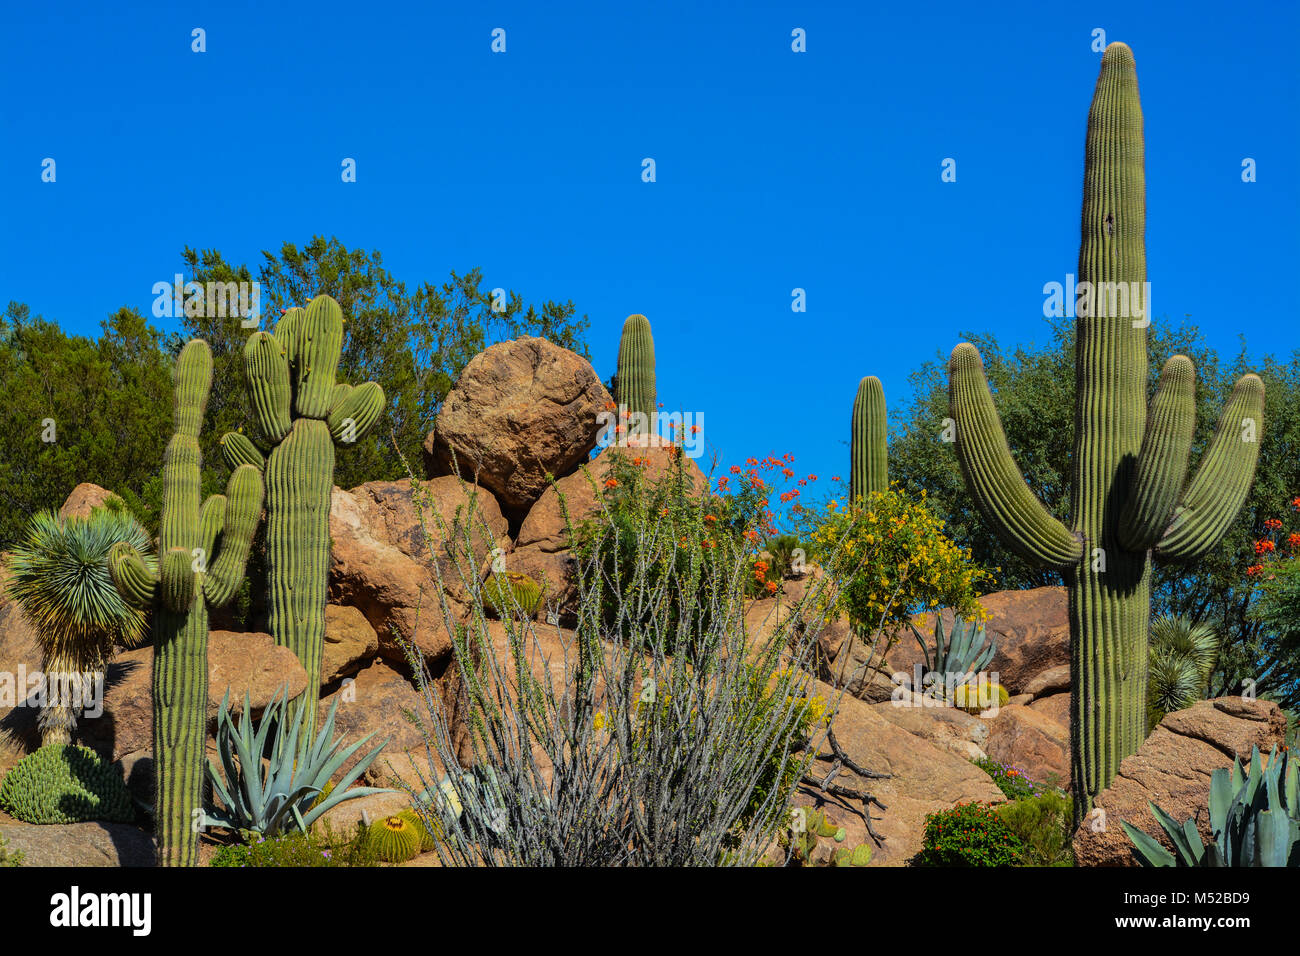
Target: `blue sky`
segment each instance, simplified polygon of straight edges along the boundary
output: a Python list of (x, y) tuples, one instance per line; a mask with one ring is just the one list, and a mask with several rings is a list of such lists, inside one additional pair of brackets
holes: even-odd
[[(1191, 315), (1221, 352), (1234, 353), (1243, 332), (1255, 354), (1300, 348), (1294, 302), (1279, 288), (1300, 261), (1297, 5), (1180, 3), (827, 4), (311, 3), (6, 4), (0, 16), (0, 301), (17, 300), (72, 330), (89, 333), (123, 304), (149, 312), (152, 285), (179, 270), (181, 247), (219, 248), (230, 261), (256, 263), (260, 252), (321, 233), (383, 254), (387, 268), (410, 285), (481, 266), (487, 285), (515, 288), (528, 301), (571, 298), (590, 317), (593, 360), (603, 379), (612, 371), (623, 318), (642, 311), (654, 325), (661, 401), (705, 416), (705, 436), (732, 464), (750, 455), (793, 452), (799, 473), (846, 474), (849, 408), (860, 376), (880, 375), (893, 406), (907, 397), (907, 372), (958, 342), (958, 329), (993, 330), (1004, 344), (1045, 339), (1042, 286), (1076, 268), (1084, 124), (1098, 66), (1091, 31), (1129, 43), (1136, 55), (1146, 123), (1148, 265), (1157, 317)], [(341, 182), (342, 158), (357, 159), (358, 182)], [(41, 183), (42, 158), (57, 160), (57, 183)], [(192, 28), (206, 29), (207, 53), (191, 53)], [(1256, 159), (1258, 182), (1241, 182), (1242, 158)], [(957, 160), (957, 182), (940, 182), (943, 158)], [(791, 313), (793, 288), (806, 289), (807, 313)], [(491, 53), (491, 30), (506, 29), (506, 53)], [(655, 158), (657, 182), (641, 182), (642, 158)], [(807, 53), (791, 52), (792, 29), (806, 30)]]

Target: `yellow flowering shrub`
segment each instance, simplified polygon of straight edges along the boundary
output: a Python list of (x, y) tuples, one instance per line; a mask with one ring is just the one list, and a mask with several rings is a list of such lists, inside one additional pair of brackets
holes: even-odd
[(892, 486), (888, 491), (875, 492), (853, 504), (834, 498), (820, 508), (801, 511), (801, 537), (810, 542), (813, 555), (837, 583), (829, 610), (844, 610), (854, 624), (872, 631), (903, 625), (914, 613), (940, 607), (951, 608), (968, 620), (986, 621), (989, 615), (976, 598), (991, 581), (991, 575), (973, 562), (969, 550), (960, 547), (943, 533), (944, 523), (928, 506), (923, 490), (918, 501)]

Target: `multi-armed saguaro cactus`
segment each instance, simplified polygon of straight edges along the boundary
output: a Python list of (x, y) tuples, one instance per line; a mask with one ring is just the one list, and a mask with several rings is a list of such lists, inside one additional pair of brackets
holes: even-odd
[(645, 415), (644, 422), (632, 417), (634, 427), (647, 429), (652, 432), (657, 408), (654, 345), (649, 321), (643, 314), (629, 315), (623, 327), (618, 355), (616, 400), (622, 410), (630, 416)]
[(355, 443), (378, 419), (385, 405), (383, 389), (372, 381), (356, 387), (334, 382), (343, 343), (343, 316), (337, 301), (321, 294), (305, 307), (288, 310), (279, 320), (273, 333), (261, 331), (251, 335), (244, 349), (244, 367), (249, 396), (267, 455), (240, 431), (222, 437), (223, 452), (233, 468), (248, 465), (266, 473), (268, 522), (267, 539), (270, 631), (277, 645), (289, 647), (309, 674), (306, 690), (292, 705), (306, 708), (304, 726), (311, 735), (319, 693), (324, 638), (329, 549), (329, 517), (335, 462), (335, 443), (345, 446)]
[(888, 487), (887, 467), (888, 459), (885, 398), (882, 383), (874, 375), (861, 379), (854, 402), (851, 421), (851, 447), (850, 500), (855, 501), (876, 491), (885, 491)]
[(156, 785), (155, 827), (160, 865), (197, 865), (198, 836), (192, 825), (196, 809), (201, 812), (208, 697), (208, 605), (219, 609), (232, 599), (243, 579), (249, 551), (263, 505), (263, 481), (258, 469), (248, 466), (237, 467), (229, 479), (226, 495), (212, 495), (200, 505), (201, 456), (198, 439), (212, 379), (212, 359), (206, 341), (190, 340), (178, 357), (175, 374), (175, 432), (165, 453), (157, 572), (151, 569), (140, 552), (130, 542), (117, 542), (109, 553), (109, 572), (121, 595), (138, 607), (152, 607), (154, 636), (153, 697), (153, 736)]
[[(1217, 543), (1237, 515), (1253, 479), (1263, 424), (1263, 383), (1249, 374), (1238, 380), (1197, 472), (1184, 489), (1195, 424), (1194, 370), (1186, 356), (1175, 355), (1164, 366), (1148, 413), (1144, 225), (1145, 215), (1143, 127), (1134, 60), (1128, 46), (1114, 42), (1104, 53), (1087, 127), (1079, 276), (1081, 294), (1090, 282), (1093, 302), (1080, 301), (1076, 328), (1077, 382), (1071, 528), (1056, 520), (1028, 489), (1009, 451), (976, 348), (966, 342), (953, 349), (950, 366), (951, 413), (956, 422), (956, 447), (968, 487), (983, 513), (1009, 547), (1022, 557), (1062, 572), (1070, 594), (1072, 786), (1076, 823), (1087, 814), (1096, 795), (1109, 784), (1122, 759), (1140, 747), (1146, 732), (1147, 642), (1151, 556), (1185, 563), (1202, 557)], [(1117, 282), (1138, 296), (1138, 320), (1094, 305)]]

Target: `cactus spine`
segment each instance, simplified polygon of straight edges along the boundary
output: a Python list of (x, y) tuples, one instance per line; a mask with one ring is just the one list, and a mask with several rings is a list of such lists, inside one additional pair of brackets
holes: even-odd
[(1199, 559), (1217, 543), (1238, 513), (1253, 480), (1263, 422), (1263, 383), (1254, 374), (1241, 377), (1222, 411), (1218, 428), (1193, 479), (1184, 487), (1195, 419), (1194, 372), (1186, 356), (1173, 356), (1163, 368), (1148, 416), (1146, 323), (1101, 307), (1103, 283), (1123, 283), (1136, 294), (1145, 320), (1144, 145), (1135, 64), (1129, 47), (1115, 42), (1106, 48), (1088, 119), (1078, 281), (1091, 283), (1092, 299), (1079, 301), (1076, 344), (1077, 382), (1071, 528), (1056, 520), (1029, 490), (1011, 456), (975, 347), (965, 342), (953, 350), (950, 366), (951, 413), (957, 424), (956, 447), (968, 488), (987, 520), (1017, 555), (1062, 572), (1069, 592), (1072, 694), (1072, 791), (1076, 824), (1089, 812), (1096, 795), (1110, 783), (1122, 759), (1135, 751), (1144, 740), (1151, 555), (1181, 563)]
[(198, 438), (212, 378), (212, 359), (206, 342), (191, 340), (179, 355), (175, 373), (175, 432), (165, 452), (158, 571), (152, 572), (137, 549), (125, 542), (115, 544), (109, 555), (109, 571), (119, 592), (138, 607), (152, 607), (154, 636), (153, 693), (153, 736), (156, 785), (155, 826), (160, 866), (197, 865), (198, 836), (192, 826), (194, 810), (201, 810), (208, 697), (208, 605), (218, 608), (231, 601), (242, 581), (251, 544), (262, 507), (263, 485), (259, 471), (247, 465), (234, 469), (224, 496), (213, 495), (200, 504), (200, 454)]
[[(618, 358), (616, 400), (622, 410), (629, 415), (633, 434), (654, 432), (653, 424), (657, 410), (654, 345), (649, 321), (643, 314), (629, 315), (623, 327)], [(635, 417), (638, 413), (646, 417), (641, 422)]]
[(335, 299), (321, 294), (303, 308), (290, 309), (281, 317), (273, 333), (260, 331), (251, 335), (244, 349), (245, 380), (258, 427), (270, 450), (267, 455), (242, 433), (228, 433), (221, 441), (228, 464), (263, 469), (266, 478), (268, 519), (267, 538), (270, 631), (277, 645), (289, 647), (297, 656), (309, 675), (306, 691), (292, 703), (292, 708), (304, 707), (306, 733), (312, 733), (319, 698), (329, 556), (329, 515), (337, 444), (347, 448), (371, 429), (385, 407), (384, 390), (371, 381), (355, 388), (335, 381), (343, 340), (343, 313)]
[(875, 376), (867, 376), (860, 381), (853, 406), (851, 422), (851, 447), (850, 500), (856, 501), (873, 493), (888, 490), (887, 468), (888, 458), (886, 426), (886, 406), (882, 383)]

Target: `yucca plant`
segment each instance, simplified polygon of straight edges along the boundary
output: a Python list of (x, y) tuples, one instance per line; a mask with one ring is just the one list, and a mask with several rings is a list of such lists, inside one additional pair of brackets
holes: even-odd
[[(342, 750), (343, 739), (333, 740), (336, 699), (320, 732), (313, 738), (303, 732), (303, 708), (297, 708), (290, 724), (281, 718), (288, 701), (287, 685), (271, 700), (254, 730), (247, 693), (237, 728), (229, 712), (229, 693), (224, 696), (218, 716), (217, 742), (222, 771), (208, 760), (208, 777), (223, 806), (205, 813), (205, 823), (267, 838), (295, 828), (305, 833), (314, 821), (343, 801), (392, 790), (382, 788), (350, 786), (364, 773), (388, 741), (364, 756), (326, 792), (333, 774), (374, 736), (374, 732)], [(269, 759), (262, 763), (270, 741)]]
[(1148, 691), (1148, 732), (1168, 713), (1186, 708), (1207, 695), (1210, 676), (1218, 660), (1219, 636), (1213, 627), (1203, 623), (1195, 623), (1184, 616), (1166, 615), (1155, 620), (1150, 628)]
[(1134, 845), (1133, 853), (1145, 867), (1299, 867), (1300, 859), (1300, 765), (1288, 761), (1289, 753), (1275, 746), (1265, 767), (1257, 745), (1253, 749), (1248, 773), (1234, 757), (1233, 768), (1219, 768), (1213, 772), (1208, 802), (1212, 842), (1208, 846), (1202, 841), (1193, 816), (1181, 825), (1152, 801), (1147, 805), (1176, 848), (1173, 854), (1147, 833), (1122, 820), (1121, 824)]
[(925, 662), (925, 672), (952, 677), (959, 683), (965, 683), (967, 676), (982, 671), (991, 661), (996, 651), (996, 638), (986, 637), (984, 624), (974, 621), (964, 621), (960, 615), (955, 616), (949, 633), (945, 637), (942, 616), (936, 612), (933, 639), (934, 654), (931, 658), (930, 647), (914, 623), (909, 622), (909, 626), (921, 647)]
[(39, 718), (42, 745), (69, 743), (76, 726), (76, 711), (90, 703), (95, 690), (95, 675), (103, 675), (116, 645), (135, 646), (146, 632), (146, 614), (125, 601), (112, 582), (106, 562), (114, 542), (126, 541), (136, 548), (151, 571), (157, 569), (149, 534), (115, 496), (85, 517), (63, 518), (51, 510), (32, 516), (24, 540), (11, 554), (8, 590), (35, 631), (42, 653), (46, 703)]

